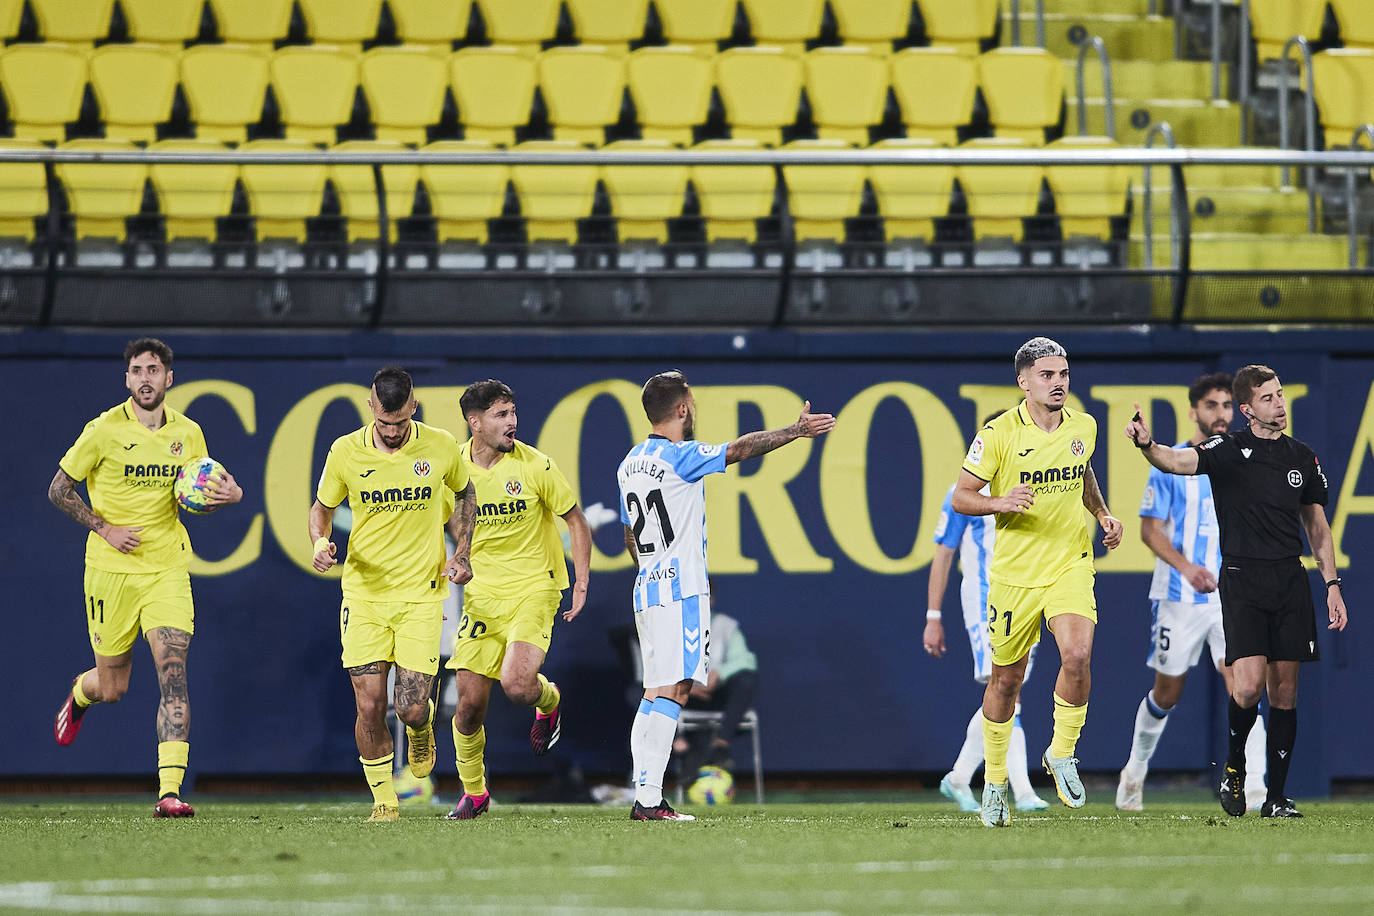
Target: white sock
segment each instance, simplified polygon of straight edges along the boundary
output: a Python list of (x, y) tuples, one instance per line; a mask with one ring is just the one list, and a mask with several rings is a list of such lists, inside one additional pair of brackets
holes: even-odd
[(1137, 710), (1132, 748), (1125, 768), (1128, 778), (1134, 782), (1143, 781), (1148, 772), (1149, 763), (1167, 723), (1167, 717), (1170, 710), (1164, 710), (1155, 703), (1151, 690), (1142, 700)]
[(951, 770), (951, 779), (954, 783), (966, 786), (970, 784), (974, 774), (983, 761), (982, 710), (980, 705), (969, 721), (966, 730), (966, 737)]
[(666, 698), (661, 697), (654, 700), (649, 711), (641, 745), (642, 753), (636, 764), (635, 802), (645, 807), (655, 807), (663, 801), (662, 788), (663, 780), (677, 728), (677, 722), (681, 707), (676, 703)]
[(1021, 724), (1018, 705), (1018, 709), (1013, 720), (1014, 724), (1007, 759), (1007, 767), (1009, 780), (1014, 798), (1018, 800), (1023, 800), (1035, 794), (1028, 775), (1027, 751), (1025, 735)]
[(1267, 768), (1267, 735), (1263, 716), (1258, 715), (1248, 737), (1245, 748), (1246, 772), (1246, 789), (1264, 787)]
[(647, 740), (649, 720), (649, 713), (652, 707), (651, 701), (642, 698), (633, 721), (630, 737), (630, 745), (632, 757), (632, 766), (631, 781), (634, 786), (638, 786), (645, 772), (645, 757), (647, 749)]

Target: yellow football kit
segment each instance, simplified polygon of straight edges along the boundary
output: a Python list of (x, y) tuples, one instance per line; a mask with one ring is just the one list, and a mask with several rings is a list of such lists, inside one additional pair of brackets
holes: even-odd
[(413, 421), (409, 439), (391, 455), (375, 447), (371, 423), (333, 442), (316, 493), (321, 504), (334, 509), (347, 498), (353, 515), (343, 568), (340, 625), (345, 668), (377, 661), (394, 662), (410, 670), (431, 674), (436, 673), (443, 602), (449, 582), (442, 574), (446, 559), (443, 530), (454, 505), (454, 493), (461, 493), (468, 484), (468, 468), (451, 433)]
[(989, 483), (992, 497), (1001, 497), (1022, 483), (1032, 487), (1035, 503), (1024, 512), (996, 514), (996, 539), (991, 567), (987, 614), (994, 664), (1005, 666), (1020, 660), (1039, 640), (1041, 620), (1072, 612), (1096, 621), (1092, 548), (1083, 501), (1083, 487), (1096, 439), (1096, 422), (1089, 414), (1065, 407), (1059, 427), (1047, 433), (1034, 423), (1024, 402), (990, 422), (975, 437), (963, 465), (964, 470)]
[(93, 531), (87, 537), (84, 584), (88, 629), (94, 652), (113, 657), (129, 650), (138, 634), (163, 625), (193, 633), (194, 610), (187, 569), (192, 553), (188, 535), (181, 522), (172, 489), (178, 469), (188, 461), (209, 454), (201, 429), (194, 421), (164, 405), (164, 426), (151, 431), (136, 418), (131, 398), (91, 420), (58, 465), (73, 481), (85, 480), (93, 511), (113, 527), (139, 527), (140, 544), (128, 554), (121, 553)]
[(551, 640), (551, 632), (562, 591), (570, 585), (561, 540), (553, 518), (574, 509), (577, 500), (563, 474), (547, 455), (517, 440), (513, 449), (487, 470), (471, 463), (471, 441), (461, 446), (477, 496), (477, 514), (472, 549), (473, 580), (464, 588), (464, 611), (448, 667), (467, 670), (497, 679), (509, 643), (518, 641), (532, 644), (547, 653)]

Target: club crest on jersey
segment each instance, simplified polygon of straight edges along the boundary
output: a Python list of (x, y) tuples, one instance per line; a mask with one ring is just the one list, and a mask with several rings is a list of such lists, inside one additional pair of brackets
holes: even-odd
[(967, 457), (968, 463), (976, 466), (980, 466), (984, 451), (985, 446), (981, 435), (976, 436), (971, 445)]
[(170, 450), (171, 455), (175, 457), (180, 457), (183, 453), (184, 447), (182, 442), (178, 440), (171, 443)]
[(430, 475), (431, 467), (427, 459), (421, 458), (414, 463), (413, 468), (414, 472), (417, 476), (424, 477)]
[(517, 479), (509, 479), (505, 485), (505, 490), (510, 496), (515, 497), (519, 496), (522, 491), (522, 483)]
[(1303, 475), (1299, 470), (1293, 469), (1288, 472), (1287, 478), (1290, 485), (1295, 488), (1300, 488), (1303, 483)]
[(1080, 438), (1075, 437), (1071, 442), (1070, 448), (1071, 452), (1074, 457), (1082, 457), (1085, 452), (1085, 446), (1083, 442)]

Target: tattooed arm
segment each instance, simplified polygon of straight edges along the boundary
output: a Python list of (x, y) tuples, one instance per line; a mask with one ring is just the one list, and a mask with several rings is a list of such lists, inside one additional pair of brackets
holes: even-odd
[(811, 414), (809, 400), (804, 403), (800, 417), (796, 423), (782, 429), (748, 433), (729, 443), (726, 449), (726, 465), (765, 454), (798, 438), (813, 438), (825, 434), (833, 427), (835, 420), (831, 414)]
[(1120, 544), (1124, 530), (1122, 523), (1110, 514), (1090, 464), (1085, 471), (1082, 500), (1083, 504), (1098, 521), (1104, 531), (1104, 543), (1110, 550)]
[(472, 580), (473, 575), (470, 563), (471, 540), (475, 523), (476, 500), (474, 484), (470, 481), (460, 495), (455, 510), (447, 524), (447, 529), (456, 544), (454, 554), (445, 567), (445, 575), (457, 584), (464, 584)]
[(140, 543), (142, 526), (130, 527), (112, 526), (94, 512), (75, 490), (76, 481), (59, 468), (50, 484), (48, 495), (51, 502), (66, 515), (87, 529), (96, 533), (122, 553), (131, 553)]

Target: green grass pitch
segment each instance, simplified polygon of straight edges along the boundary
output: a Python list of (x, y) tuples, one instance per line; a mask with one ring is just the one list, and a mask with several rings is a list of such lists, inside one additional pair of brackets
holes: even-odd
[(1374, 803), (1305, 802), (1300, 822), (1227, 817), (1200, 793), (1169, 797), (1138, 814), (1120, 815), (1105, 797), (1076, 812), (1056, 805), (1049, 812), (1016, 816), (1009, 829), (989, 830), (926, 792), (906, 800), (862, 803), (737, 805), (697, 810), (697, 824), (630, 822), (625, 808), (533, 805), (500, 805), (475, 822), (446, 822), (441, 807), (405, 808), (398, 824), (367, 824), (364, 800), (198, 798), (194, 820), (155, 821), (150, 802), (74, 797), (0, 800), (0, 913), (282, 914), (499, 913), (623, 914), (662, 913), (924, 913), (957, 914), (1118, 913), (1374, 913)]

